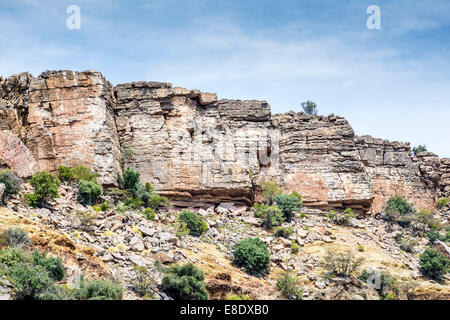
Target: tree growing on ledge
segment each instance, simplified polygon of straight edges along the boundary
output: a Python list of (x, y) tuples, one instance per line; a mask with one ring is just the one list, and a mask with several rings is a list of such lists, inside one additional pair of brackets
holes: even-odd
[(418, 146), (413, 148), (413, 152), (414, 156), (418, 156), (416, 155), (422, 152), (426, 152), (427, 150), (427, 149), (426, 145), (420, 145)]
[(309, 100), (308, 101), (301, 103), (303, 110), (306, 114), (316, 116), (318, 115), (317, 107), (316, 103), (313, 102)]

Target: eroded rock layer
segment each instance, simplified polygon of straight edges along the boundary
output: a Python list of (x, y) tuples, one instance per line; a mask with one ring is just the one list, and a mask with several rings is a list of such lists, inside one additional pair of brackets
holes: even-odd
[[(0, 150), (0, 159), (4, 165), (23, 171), (21, 176), (28, 176), (38, 170), (55, 171), (60, 164), (69, 166), (82, 165), (91, 167), (99, 173), (99, 181), (105, 185), (115, 185), (118, 173), (128, 166), (141, 172), (142, 181), (152, 183), (156, 190), (180, 204), (204, 206), (213, 203), (229, 201), (251, 204), (260, 191), (257, 186), (258, 181), (275, 180), (289, 191), (296, 191), (303, 195), (306, 205), (329, 208), (350, 207), (364, 211), (379, 212), (388, 198), (393, 195), (402, 195), (419, 208), (433, 209), (438, 198), (450, 195), (450, 159), (439, 159), (436, 155), (427, 152), (412, 157), (409, 144), (378, 139), (367, 136), (358, 137), (345, 119), (334, 115), (315, 117), (293, 112), (272, 116), (268, 103), (264, 101), (219, 100), (216, 94), (175, 87), (168, 83), (154, 82), (136, 82), (112, 86), (99, 72), (91, 71), (79, 72), (60, 71), (44, 73), (36, 78), (27, 72), (0, 80), (0, 130), (5, 142)], [(14, 143), (15, 139), (20, 139), (24, 144)]]

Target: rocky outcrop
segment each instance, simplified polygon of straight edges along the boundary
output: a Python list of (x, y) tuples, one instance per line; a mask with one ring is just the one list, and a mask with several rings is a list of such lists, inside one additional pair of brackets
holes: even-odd
[(10, 131), (0, 131), (0, 168), (5, 167), (10, 168), (17, 173), (19, 177), (25, 178), (30, 177), (37, 171), (37, 163), (29, 149), (27, 148), (21, 140)]
[(99, 174), (99, 181), (106, 185), (112, 185), (116, 183), (117, 173), (120, 169), (119, 162), (119, 147), (112, 105), (113, 101), (111, 84), (99, 73), (91, 71), (81, 72), (62, 71), (44, 73), (37, 78), (31, 78), (29, 74), (23, 74), (6, 79), (3, 83), (3, 106), (0, 111), (9, 117), (0, 126), (4, 128), (8, 128), (13, 132), (20, 132), (22, 138), (36, 159), (39, 170), (55, 171), (59, 165), (75, 166), (84, 165), (94, 168)]
[(440, 171), (439, 190), (441, 194), (441, 197), (450, 197), (450, 160), (449, 158), (445, 158), (440, 160)]
[(433, 171), (423, 169), (428, 166), (433, 167), (433, 161), (428, 161), (425, 157), (422, 159), (414, 159), (411, 155), (411, 151), (409, 143), (393, 142), (368, 136), (354, 137), (362, 161), (374, 188), (375, 196), (372, 206), (373, 211), (378, 212), (382, 209), (389, 197), (395, 195), (399, 195), (411, 201), (417, 208), (426, 209), (431, 209), (435, 208), (437, 194), (435, 188), (436, 178)]
[[(300, 113), (291, 113), (276, 115), (272, 118), (273, 126), (279, 130), (281, 136), (279, 144), (279, 169), (275, 174), (288, 191), (296, 191), (304, 196), (305, 205), (329, 207), (351, 207), (368, 211), (374, 197), (374, 192), (371, 182), (359, 157), (358, 151), (353, 140), (355, 132), (344, 118), (332, 115), (327, 117), (315, 117)], [(277, 177), (269, 176), (272, 180)]]
[(401, 194), (419, 208), (433, 209), (438, 198), (450, 195), (450, 161), (426, 152), (413, 157), (408, 143), (392, 142), (367, 136), (358, 137), (345, 119), (334, 115), (315, 117), (293, 112), (272, 116), (269, 104), (264, 101), (219, 100), (216, 94), (174, 87), (170, 83), (152, 82), (136, 82), (112, 86), (100, 73), (92, 71), (79, 72), (60, 71), (44, 73), (35, 79), (28, 72), (0, 80), (0, 130), (7, 131), (7, 137), (19, 137), (25, 146), (21, 147), (25, 158), (20, 158), (19, 145), (9, 138), (8, 147), (0, 148), (0, 158), (9, 167), (23, 171), (24, 176), (38, 170), (55, 171), (59, 165), (73, 166), (82, 165), (91, 167), (98, 172), (100, 183), (115, 186), (118, 174), (126, 165), (140, 171), (142, 180), (151, 183), (158, 192), (171, 198), (176, 204), (204, 206), (230, 201), (249, 205), (259, 195), (258, 182), (268, 180), (278, 181), (287, 191), (296, 191), (303, 195), (305, 205), (326, 208), (350, 207), (364, 211), (380, 211), (388, 197)]
[(249, 170), (259, 171), (260, 165), (257, 153), (259, 141), (267, 141), (271, 129), (270, 118), (270, 108), (267, 102), (219, 100), (214, 94), (202, 93), (197, 90), (188, 90), (181, 88), (172, 88), (171, 84), (152, 82), (137, 82), (137, 83), (118, 85), (114, 91), (117, 102), (115, 106), (117, 129), (122, 146), (127, 152), (123, 165), (132, 167), (140, 172), (143, 180), (151, 182), (159, 192), (179, 201), (195, 201), (199, 203), (219, 202), (229, 200), (250, 204), (252, 200), (252, 184), (249, 174)]

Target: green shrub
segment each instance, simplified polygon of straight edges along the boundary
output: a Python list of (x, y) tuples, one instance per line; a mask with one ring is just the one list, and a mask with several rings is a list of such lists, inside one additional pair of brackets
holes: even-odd
[(240, 241), (235, 245), (233, 253), (233, 261), (240, 267), (244, 267), (247, 272), (251, 274), (259, 274), (264, 273), (268, 270), (270, 261), (270, 254), (268, 249), (266, 245), (258, 238), (247, 238)]
[(145, 202), (141, 199), (132, 196), (128, 198), (127, 198), (125, 202), (125, 205), (128, 209), (133, 211), (136, 210), (140, 209), (141, 207), (145, 205)]
[(358, 247), (358, 251), (360, 252), (364, 252), (365, 250), (364, 246), (360, 244), (358, 244), (357, 247)]
[(416, 213), (415, 220), (420, 223), (427, 225), (430, 228), (436, 230), (441, 228), (441, 224), (439, 220), (434, 218), (434, 212), (429, 211), (429, 210), (424, 209), (417, 212)]
[(254, 214), (256, 217), (264, 219), (263, 223), (266, 229), (271, 229), (275, 226), (278, 226), (282, 224), (284, 220), (284, 217), (282, 212), (281, 209), (276, 206), (274, 206), (263, 204), (257, 204), (253, 207), (255, 208)]
[(156, 216), (156, 211), (154, 209), (150, 208), (144, 208), (142, 212), (143, 216), (148, 220), (155, 220)]
[(450, 203), (450, 198), (441, 198), (438, 202), (437, 206), (439, 209), (445, 206), (449, 203)]
[(120, 213), (124, 213), (126, 210), (126, 206), (124, 202), (118, 202), (116, 207), (116, 211)]
[(25, 203), (31, 207), (36, 208), (39, 206), (39, 202), (40, 203), (37, 195), (33, 193), (26, 193), (25, 195), (24, 193)]
[(64, 279), (65, 275), (65, 269), (61, 258), (42, 253), (37, 250), (35, 250), (32, 255), (33, 261), (35, 265), (40, 266), (46, 269), (50, 276), (52, 278), (56, 281), (60, 281)]
[(325, 257), (323, 265), (326, 270), (337, 276), (350, 277), (353, 273), (357, 271), (360, 266), (361, 266), (364, 259), (362, 258), (356, 258), (353, 253), (349, 250), (345, 251), (339, 251), (333, 248), (329, 248)]
[(450, 269), (450, 259), (449, 259), (441, 253), (435, 249), (428, 248), (421, 254), (419, 263), (421, 270), (423, 274), (436, 280), (440, 281), (444, 275), (448, 273)]
[(123, 288), (119, 285), (117, 283), (106, 280), (97, 279), (89, 282), (87, 284), (83, 283), (80, 288), (74, 293), (74, 297), (79, 300), (122, 300), (123, 292)]
[(278, 184), (275, 182), (267, 181), (269, 182), (263, 182), (258, 185), (261, 187), (263, 196), (268, 202), (269, 200), (269, 204), (272, 204), (273, 200), (273, 197), (278, 194), (282, 193), (282, 191)]
[(402, 215), (411, 214), (416, 212), (416, 211), (413, 206), (400, 196), (392, 196), (387, 202), (386, 211), (394, 212), (399, 213)]
[(166, 208), (170, 207), (170, 203), (168, 199), (166, 197), (160, 196), (157, 194), (153, 194), (147, 201), (147, 206), (151, 208), (156, 209), (162, 207), (166, 207)]
[(303, 294), (303, 290), (300, 289), (298, 285), (298, 279), (290, 274), (289, 273), (285, 273), (277, 279), (277, 284), (278, 288), (282, 294), (282, 295), (291, 300), (302, 300)]
[(109, 210), (110, 210), (110, 206), (108, 202), (103, 202), (100, 207), (101, 211), (105, 212)]
[(416, 155), (421, 152), (426, 152), (427, 150), (427, 149), (426, 145), (420, 145), (418, 146), (413, 148), (413, 152), (414, 156), (418, 156)]
[(31, 242), (27, 235), (27, 234), (23, 229), (17, 228), (9, 228), (9, 229), (0, 234), (0, 245), (5, 245), (11, 247), (18, 247), (23, 245), (27, 245)]
[(205, 288), (203, 272), (195, 267), (192, 263), (190, 263), (183, 265), (175, 265), (168, 270), (162, 281), (162, 290), (174, 299), (185, 300), (207, 300), (209, 297), (208, 293)]
[(27, 261), (27, 257), (25, 253), (21, 250), (17, 248), (7, 247), (1, 250), (0, 251), (0, 268), (2, 264), (3, 265), (10, 267), (24, 262)]
[(183, 210), (180, 214), (177, 220), (181, 223), (185, 223), (187, 227), (190, 231), (189, 233), (193, 236), (200, 237), (204, 232), (208, 230), (208, 228), (206, 223), (202, 217), (194, 212), (189, 210)]
[(90, 168), (87, 168), (83, 166), (77, 166), (77, 167), (70, 169), (70, 173), (73, 179), (80, 183), (81, 180), (93, 182), (97, 182), (98, 173), (92, 172)]
[(51, 201), (58, 197), (59, 197), (58, 190), (61, 183), (59, 179), (54, 175), (44, 171), (35, 174), (30, 180), (29, 182), (34, 188), (35, 201), (38, 207), (43, 207), (47, 205)]
[(71, 169), (71, 168), (64, 166), (60, 165), (58, 168), (59, 179), (62, 181), (70, 181), (73, 179), (73, 175)]
[(20, 190), (20, 187), (23, 182), (16, 173), (11, 170), (7, 169), (5, 170), (0, 170), (0, 183), (4, 183), (5, 187), (4, 193), (2, 199), (0, 199), (0, 203), (6, 199), (11, 195), (17, 194)]
[(14, 288), (15, 295), (15, 299), (20, 300), (41, 300), (48, 297), (48, 293), (54, 291), (54, 284), (53, 280), (45, 269), (44, 267), (25, 263), (20, 263), (11, 267), (9, 271), (9, 278), (11, 283)]
[(274, 236), (278, 237), (282, 237), (287, 239), (290, 236), (294, 233), (294, 228), (290, 227), (285, 228), (281, 227), (279, 227), (278, 229), (277, 227), (275, 234), (274, 232)]
[(350, 208), (346, 208), (343, 213), (337, 213), (333, 210), (330, 211), (330, 214), (327, 215), (328, 220), (329, 219), (334, 223), (338, 225), (349, 225), (350, 223), (350, 219), (354, 217), (354, 213), (352, 209)]
[(293, 254), (297, 254), (299, 252), (300, 248), (300, 247), (297, 243), (293, 241), (291, 244), (291, 251)]
[(437, 231), (429, 231), (427, 234), (428, 239), (430, 244), (434, 244), (434, 243), (436, 240), (445, 241), (447, 240), (447, 236), (446, 235), (442, 235)]
[(94, 205), (97, 201), (100, 195), (102, 194), (103, 190), (102, 186), (100, 185), (96, 182), (92, 181), (81, 180), (79, 181), (78, 194), (78, 201), (80, 204), (87, 205)]
[(137, 190), (140, 184), (140, 173), (137, 171), (135, 171), (129, 167), (128, 167), (123, 171), (123, 176), (119, 174), (118, 177), (118, 182), (121, 187), (122, 188), (128, 190)]
[(401, 242), (400, 244), (400, 248), (406, 252), (412, 253), (418, 242), (418, 241), (408, 237), (403, 237)]
[(292, 218), (293, 216), (293, 212), (301, 210), (303, 204), (300, 196), (300, 200), (298, 194), (285, 195), (287, 194), (278, 194), (273, 197), (273, 200), (280, 209), (282, 210), (285, 220), (289, 222)]

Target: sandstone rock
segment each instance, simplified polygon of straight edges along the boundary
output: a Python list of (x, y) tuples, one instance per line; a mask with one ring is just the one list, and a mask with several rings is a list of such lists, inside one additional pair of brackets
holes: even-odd
[[(432, 153), (424, 152), (412, 157), (409, 143), (387, 141), (367, 136), (356, 136), (351, 126), (344, 118), (333, 115), (325, 117), (291, 112), (272, 116), (267, 101), (217, 100), (217, 95), (181, 88), (172, 88), (171, 83), (153, 82), (138, 82), (121, 84), (114, 87), (98, 72), (49, 71), (36, 78), (27, 72), (0, 80), (0, 167), (9, 166), (23, 176), (29, 176), (37, 170), (55, 171), (60, 164), (69, 166), (82, 165), (91, 167), (99, 173), (99, 181), (106, 185), (115, 185), (122, 164), (141, 172), (141, 180), (150, 182), (157, 192), (170, 197), (175, 205), (197, 203), (196, 208), (209, 206), (223, 202), (232, 202), (238, 205), (252, 205), (255, 190), (257, 199), (262, 195), (256, 183), (268, 180), (279, 182), (287, 191), (296, 191), (303, 195), (305, 206), (328, 209), (350, 207), (363, 212), (379, 212), (390, 196), (399, 194), (419, 208), (434, 209), (437, 198), (450, 196), (450, 159), (440, 159)], [(239, 215), (240, 209), (227, 208), (234, 215)]]
[(0, 131), (0, 167), (5, 166), (16, 172), (19, 177), (26, 178), (30, 177), (37, 172), (38, 165), (35, 159), (30, 151), (21, 140), (10, 131)]
[(138, 226), (139, 231), (145, 236), (147, 236), (152, 237), (156, 232), (156, 230), (154, 229), (149, 228), (145, 226)]

